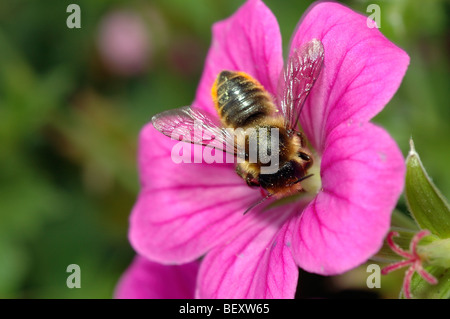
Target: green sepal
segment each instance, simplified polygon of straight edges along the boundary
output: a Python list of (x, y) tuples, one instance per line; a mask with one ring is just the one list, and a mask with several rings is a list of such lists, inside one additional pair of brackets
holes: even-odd
[(450, 208), (447, 201), (431, 180), (421, 162), (418, 153), (415, 151), (412, 139), (410, 141), (411, 149), (407, 158), (406, 163), (407, 169), (406, 173), (405, 194), (407, 206), (412, 215), (421, 229), (428, 229), (433, 234), (441, 238), (450, 238)]
[[(429, 266), (424, 269), (435, 277), (438, 281), (437, 285), (433, 285), (429, 283), (419, 275), (416, 272), (412, 277), (410, 289), (411, 289), (412, 298), (417, 299), (450, 299), (450, 269), (436, 266)], [(405, 298), (402, 290), (399, 298)]]
[(408, 230), (412, 230), (412, 231), (416, 232), (420, 230), (419, 226), (416, 224), (415, 220), (411, 218), (411, 217), (400, 211), (395, 209), (392, 214), (391, 219), (391, 227)]
[[(396, 262), (406, 259), (394, 252), (388, 244), (386, 239), (385, 239), (381, 248), (375, 255), (371, 257), (371, 260), (378, 262), (387, 264)], [(409, 251), (409, 247), (412, 239), (416, 234), (418, 230), (413, 230), (396, 227), (391, 227), (391, 231), (396, 231), (400, 236), (394, 237), (394, 242), (399, 246), (406, 251)], [(427, 245), (431, 243), (435, 240), (435, 236), (425, 236), (420, 242), (421, 245)]]
[(450, 268), (450, 238), (445, 239), (437, 239), (426, 245), (421, 245), (417, 247), (417, 252), (423, 261), (430, 265), (443, 267), (446, 268)]

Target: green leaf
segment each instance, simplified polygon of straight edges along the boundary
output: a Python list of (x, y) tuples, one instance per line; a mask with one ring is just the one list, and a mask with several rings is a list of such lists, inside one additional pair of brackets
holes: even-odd
[(0, 273), (0, 299), (9, 298), (16, 298), (15, 293), (20, 286), (25, 280), (26, 274), (29, 269), (29, 258), (21, 246), (3, 235), (0, 238), (0, 258), (1, 262)]
[(418, 154), (415, 150), (412, 138), (410, 142), (411, 149), (406, 161), (407, 168), (405, 189), (406, 201), (408, 208), (418, 224), (423, 229), (428, 229), (435, 235), (441, 238), (450, 238), (450, 208), (446, 200), (434, 184), (423, 167)]

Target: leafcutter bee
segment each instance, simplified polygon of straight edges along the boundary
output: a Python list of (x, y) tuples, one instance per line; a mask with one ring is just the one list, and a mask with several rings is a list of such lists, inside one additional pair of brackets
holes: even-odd
[[(224, 70), (219, 73), (212, 88), (212, 99), (219, 118), (189, 106), (163, 112), (152, 117), (152, 123), (157, 130), (169, 137), (182, 136), (182, 141), (212, 147), (219, 150), (233, 153), (237, 158), (236, 173), (251, 187), (261, 187), (265, 192), (265, 196), (248, 210), (269, 197), (281, 198), (302, 191), (301, 181), (309, 177), (308, 170), (313, 165), (313, 155), (307, 147), (305, 138), (298, 128), (299, 117), (306, 99), (322, 68), (324, 56), (324, 48), (319, 40), (313, 39), (292, 52), (281, 78), (277, 107), (272, 97), (257, 80), (244, 72)], [(274, 159), (278, 160), (276, 169), (268, 172), (267, 168), (273, 165)], [(203, 132), (209, 133), (205, 139)], [(275, 137), (277, 142), (273, 148)], [(232, 132), (240, 131), (239, 135)]]

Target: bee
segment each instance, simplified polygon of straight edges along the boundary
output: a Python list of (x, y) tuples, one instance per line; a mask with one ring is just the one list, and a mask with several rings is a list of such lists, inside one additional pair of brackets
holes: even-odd
[[(293, 50), (280, 79), (278, 108), (274, 99), (256, 79), (241, 71), (224, 70), (219, 73), (212, 87), (212, 99), (218, 116), (214, 116), (203, 111), (189, 106), (163, 112), (152, 117), (152, 124), (160, 132), (169, 137), (178, 136), (185, 142), (211, 147), (230, 153), (238, 158), (235, 172), (251, 187), (260, 187), (266, 196), (249, 208), (245, 213), (258, 204), (271, 197), (282, 198), (302, 191), (301, 181), (311, 176), (306, 173), (313, 163), (313, 155), (307, 146), (306, 139), (298, 127), (299, 118), (306, 99), (321, 71), (324, 57), (324, 49), (320, 40), (314, 39)], [(276, 155), (277, 169), (268, 173), (265, 169), (273, 163), (260, 154)], [(254, 132), (242, 135), (231, 134), (230, 129)], [(251, 161), (251, 153), (259, 155)], [(209, 133), (210, 138), (205, 138), (203, 132)], [(275, 138), (277, 139), (277, 147), (273, 147)], [(278, 137), (272, 132), (277, 132)]]

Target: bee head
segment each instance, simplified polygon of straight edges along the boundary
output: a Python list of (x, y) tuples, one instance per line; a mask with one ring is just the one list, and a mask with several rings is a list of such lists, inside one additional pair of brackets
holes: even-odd
[(301, 166), (303, 171), (303, 175), (305, 175), (307, 170), (311, 167), (313, 163), (313, 159), (312, 155), (308, 150), (304, 149), (302, 149), (297, 153), (297, 157), (295, 161)]
[(295, 183), (298, 179), (302, 177), (302, 169), (298, 162), (294, 161), (288, 161), (283, 164), (275, 173), (269, 174), (259, 174), (259, 182), (261, 186), (266, 189), (281, 188), (286, 187), (287, 185)]

